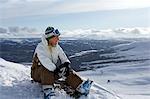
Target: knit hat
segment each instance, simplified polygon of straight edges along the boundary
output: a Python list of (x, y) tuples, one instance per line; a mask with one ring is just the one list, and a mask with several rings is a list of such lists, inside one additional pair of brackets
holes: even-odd
[(58, 29), (54, 29), (54, 27), (47, 27), (45, 31), (45, 38), (48, 39), (53, 38), (51, 37), (59, 36), (60, 35), (60, 31), (59, 33)]

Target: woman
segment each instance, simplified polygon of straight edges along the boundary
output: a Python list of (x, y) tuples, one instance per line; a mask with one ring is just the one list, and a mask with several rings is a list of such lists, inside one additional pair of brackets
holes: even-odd
[[(31, 78), (35, 81), (41, 83), (44, 94), (45, 99), (51, 99), (49, 98), (55, 96), (54, 84), (58, 79), (62, 78), (65, 80), (66, 84), (72, 87), (72, 89), (73, 89), (82, 94), (83, 94), (87, 95), (89, 92), (89, 88), (90, 84), (88, 85), (89, 80), (85, 81), (82, 80), (72, 69), (70, 65), (70, 62), (63, 50), (58, 44), (59, 40), (60, 33), (59, 33), (58, 29), (54, 29), (53, 27), (47, 27), (44, 34), (42, 36), (42, 41), (37, 45), (33, 58), (33, 63), (31, 69)], [(87, 86), (84, 87), (82, 86), (86, 84)]]

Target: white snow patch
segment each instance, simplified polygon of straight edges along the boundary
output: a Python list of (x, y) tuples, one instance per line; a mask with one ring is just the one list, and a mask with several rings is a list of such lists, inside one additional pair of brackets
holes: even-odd
[(78, 53), (76, 53), (73, 55), (68, 58), (70, 58), (82, 56), (89, 53), (96, 52), (98, 51), (96, 50), (89, 50), (85, 51), (82, 51)]

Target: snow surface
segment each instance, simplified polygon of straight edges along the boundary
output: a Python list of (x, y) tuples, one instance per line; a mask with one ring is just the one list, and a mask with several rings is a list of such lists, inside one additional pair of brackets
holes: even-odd
[[(97, 63), (95, 66), (97, 65), (100, 66), (102, 62), (108, 62), (104, 65), (107, 66), (104, 68), (94, 69), (90, 71), (82, 72), (80, 72), (81, 75), (85, 77), (87, 77), (104, 86), (107, 88), (112, 90), (124, 99), (150, 99), (150, 40), (141, 40), (137, 41), (134, 41), (130, 43), (126, 44), (121, 44), (114, 47), (113, 47), (116, 51), (117, 49), (117, 53), (107, 54), (103, 56), (109, 55), (107, 56), (123, 56), (122, 58), (116, 59), (101, 60), (89, 62), (85, 63), (88, 64)], [(123, 62), (117, 63), (117, 62), (121, 60), (139, 60), (139, 61)], [(109, 79), (109, 83), (108, 81)]]
[[(97, 87), (101, 88), (100, 84), (101, 85), (108, 89), (107, 90), (111, 91), (111, 90), (123, 99), (150, 99), (150, 40), (139, 40), (135, 41), (134, 41), (127, 44), (122, 44), (112, 47), (118, 52), (110, 54), (105, 54), (108, 56), (114, 55), (117, 56), (124, 56), (118, 59), (103, 60), (99, 60), (88, 62), (88, 64), (97, 63), (96, 65), (101, 65), (100, 63), (105, 61), (106, 62), (107, 60), (106, 67), (102, 68), (94, 68), (96, 69), (86, 71), (78, 72), (82, 77), (91, 79), (92, 80), (99, 85), (94, 87), (93, 88), (95, 94), (91, 95), (89, 99), (95, 99), (94, 96), (97, 99), (111, 99), (111, 95), (110, 97), (107, 96), (104, 98), (99, 97), (105, 95), (104, 93), (102, 94), (97, 90), (101, 90)], [(30, 66), (26, 66), (19, 64), (6, 61), (4, 59), (0, 58), (0, 99), (41, 99), (42, 96), (41, 91), (39, 84), (35, 83), (31, 83), (30, 79)], [(126, 60), (133, 60), (131, 59), (140, 61), (123, 62), (117, 63), (113, 61)], [(86, 51), (76, 54), (78, 56), (92, 51), (93, 50), (89, 51)], [(64, 95), (61, 96), (57, 99), (62, 99), (62, 96), (64, 99), (68, 99), (68, 97)], [(108, 94), (107, 91), (106, 94)]]
[(78, 53), (74, 53), (76, 54), (69, 57), (70, 58), (81, 56), (92, 52), (97, 52), (97, 50), (90, 50), (86, 51), (82, 51)]
[[(41, 86), (40, 84), (34, 82), (34, 83), (31, 82), (30, 73), (30, 66), (27, 66), (29, 67), (23, 65), (11, 62), (9, 62), (1, 58), (0, 59), (0, 99), (43, 99), (42, 93)], [(95, 83), (92, 87), (91, 90), (91, 91), (87, 98), (83, 96), (79, 99), (119, 99), (119, 96), (118, 96), (114, 93), (110, 91), (107, 92), (107, 89), (104, 88)], [(60, 90), (56, 89), (56, 95), (57, 95), (55, 99), (72, 99), (72, 98), (65, 94), (66, 93), (62, 90)]]

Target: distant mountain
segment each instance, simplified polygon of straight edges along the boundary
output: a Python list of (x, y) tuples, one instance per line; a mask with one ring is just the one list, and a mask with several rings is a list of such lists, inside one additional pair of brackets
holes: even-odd
[[(82, 62), (86, 62), (98, 60), (103, 59), (118, 58), (116, 57), (106, 57), (102, 56), (102, 58), (100, 55), (108, 53), (112, 53), (116, 52), (112, 49), (112, 47), (117, 45), (120, 44), (128, 43), (128, 41), (110, 40), (62, 40), (59, 42), (61, 46), (64, 50), (67, 55), (71, 61), (72, 67), (77, 71), (81, 70), (80, 67), (81, 65), (82, 67)], [(16, 39), (11, 38), (13, 39), (1, 39), (0, 42), (1, 48), (1, 52), (0, 57), (1, 57), (9, 61), (25, 63), (31, 63), (33, 54), (35, 49), (37, 45), (41, 40), (40, 39), (36, 39), (30, 38), (26, 39), (26, 38), (23, 39), (19, 38), (21, 39), (14, 38)]]

